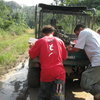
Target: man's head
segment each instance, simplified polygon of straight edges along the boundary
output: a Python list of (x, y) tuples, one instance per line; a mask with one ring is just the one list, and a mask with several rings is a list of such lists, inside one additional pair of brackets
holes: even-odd
[(74, 30), (74, 32), (76, 35), (80, 35), (78, 34), (86, 27), (84, 25), (80, 24), (76, 25), (76, 26)]
[(47, 25), (43, 27), (41, 31), (44, 35), (47, 35), (52, 34), (53, 35), (55, 31), (55, 28), (54, 27), (50, 25)]

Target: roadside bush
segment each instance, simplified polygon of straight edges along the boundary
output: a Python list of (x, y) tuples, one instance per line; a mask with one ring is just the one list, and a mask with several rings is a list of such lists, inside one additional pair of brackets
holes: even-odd
[(2, 67), (6, 67), (4, 66), (9, 67), (15, 64), (17, 61), (20, 55), (21, 56), (22, 55), (27, 51), (28, 47), (28, 40), (31, 35), (32, 34), (21, 34), (23, 35), (15, 36), (16, 37), (12, 36), (10, 38), (6, 37), (5, 40), (1, 41), (0, 44), (0, 66)]
[(11, 32), (10, 34), (15, 35), (13, 34), (18, 35), (20, 35), (25, 33), (26, 29), (27, 27), (28, 29), (28, 26), (23, 24), (18, 25), (20, 24), (12, 24), (7, 30)]

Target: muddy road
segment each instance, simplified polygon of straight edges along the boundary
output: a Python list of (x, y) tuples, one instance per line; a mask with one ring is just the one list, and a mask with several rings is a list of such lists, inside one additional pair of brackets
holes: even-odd
[(15, 68), (17, 69), (15, 69), (11, 72), (7, 73), (9, 74), (4, 75), (2, 79), (0, 79), (0, 100), (16, 100), (16, 99), (19, 95), (21, 91), (23, 88), (23, 87), (26, 83), (27, 74), (28, 68), (28, 59), (23, 66), (23, 63), (21, 63)]
[[(26, 60), (23, 66), (23, 63), (20, 63), (13, 72), (7, 74), (7, 76), (6, 74), (4, 78), (0, 79), (0, 100), (37, 100), (37, 99), (39, 88), (34, 88), (36, 89), (31, 88), (27, 90), (27, 81), (28, 65), (28, 60)], [(79, 83), (78, 81), (73, 81), (75, 82), (67, 82), (66, 85), (66, 100), (94, 100), (92, 95), (88, 93), (85, 92), (80, 88)]]

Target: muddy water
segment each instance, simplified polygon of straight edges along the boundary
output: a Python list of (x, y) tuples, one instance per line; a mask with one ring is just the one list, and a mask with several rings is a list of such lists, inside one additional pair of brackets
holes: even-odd
[(26, 83), (27, 74), (28, 70), (27, 72), (28, 66), (28, 60), (27, 60), (24, 65), (24, 67), (22, 63), (19, 64), (14, 71), (6, 75), (5, 74), (5, 78), (0, 80), (0, 100), (17, 100), (17, 98), (22, 90), (23, 89), (23, 85), (27, 84)]

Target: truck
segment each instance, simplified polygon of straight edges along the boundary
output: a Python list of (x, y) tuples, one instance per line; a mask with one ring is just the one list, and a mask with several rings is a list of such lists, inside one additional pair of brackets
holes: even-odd
[[(74, 33), (73, 35), (73, 30), (76, 25), (80, 23), (86, 25), (88, 27), (93, 29), (93, 27), (95, 20), (95, 8), (89, 9), (86, 7), (75, 7), (57, 6), (53, 5), (39, 4), (39, 5), (35, 7), (35, 38), (39, 39), (40, 38), (42, 37), (41, 30), (41, 29), (44, 25), (48, 25), (49, 24), (55, 27), (57, 31), (55, 34), (56, 36), (60, 38), (64, 41), (66, 46), (71, 45), (71, 42), (78, 39), (77, 38), (77, 37)], [(84, 70), (89, 66), (90, 62), (84, 50), (82, 50), (78, 52), (69, 52), (68, 50), (68, 59), (64, 61), (64, 65), (66, 70), (67, 78), (67, 80), (72, 80), (70, 81), (79, 80), (81, 79), (81, 75)], [(30, 58), (29, 61), (29, 66), (27, 80), (28, 78), (28, 86), (34, 88), (32, 87), (39, 87), (40, 83), (40, 77), (41, 65), (39, 61), (39, 58), (33, 59)]]

